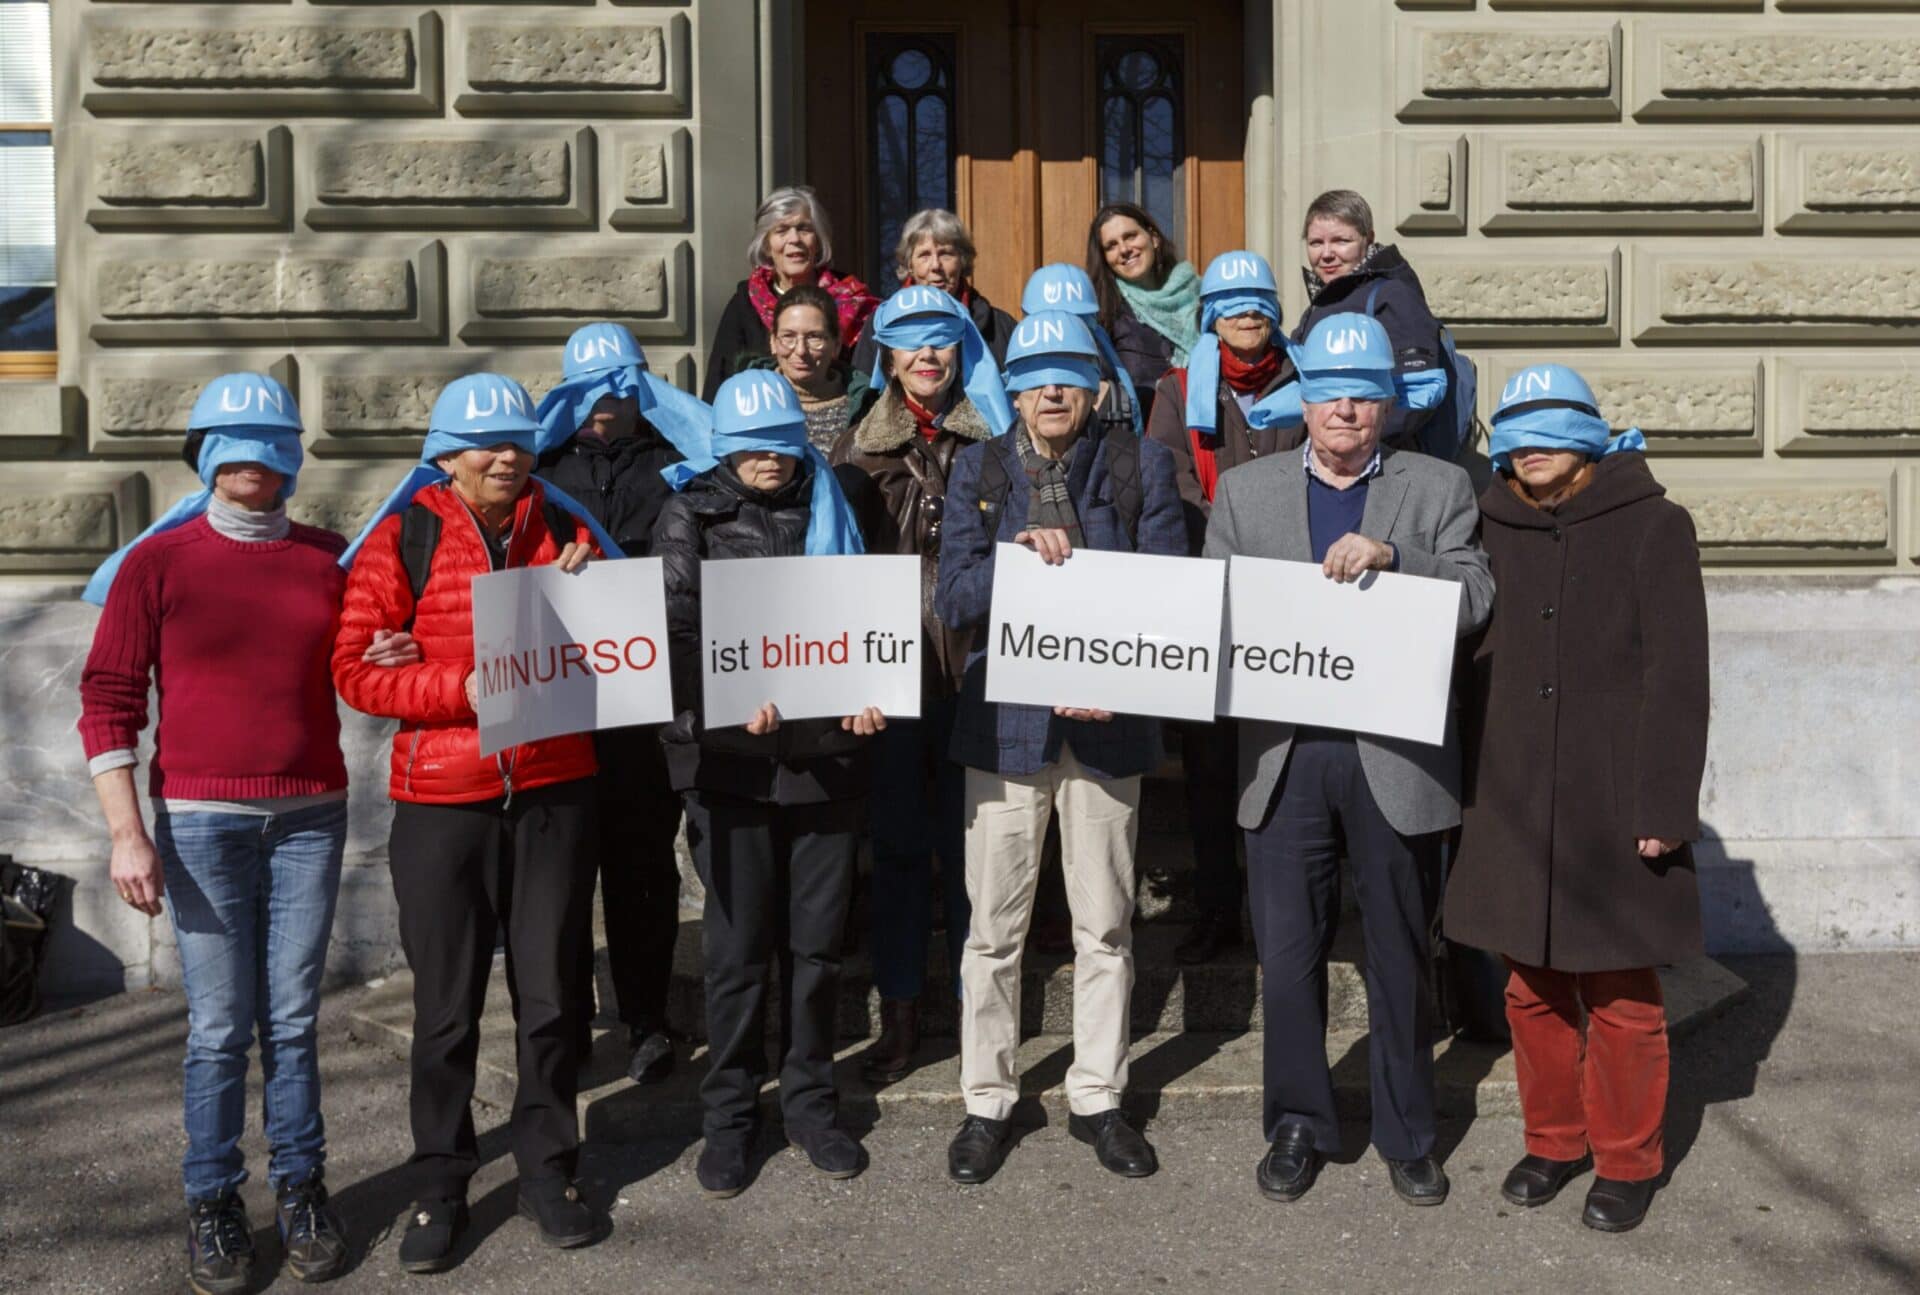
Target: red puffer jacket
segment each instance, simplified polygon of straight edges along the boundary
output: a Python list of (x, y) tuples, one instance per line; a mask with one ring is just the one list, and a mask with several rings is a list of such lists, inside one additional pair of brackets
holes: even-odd
[[(400, 515), (389, 517), (367, 538), (349, 575), (331, 669), (340, 696), (358, 711), (401, 720), (392, 748), (390, 794), (394, 800), (430, 804), (466, 803), (501, 797), (507, 793), (592, 776), (597, 770), (591, 734), (576, 734), (527, 743), (485, 758), (480, 754), (477, 716), (465, 697), (465, 679), (473, 668), (471, 578), (492, 570), (490, 555), (472, 512), (445, 483), (424, 488), (413, 499), (438, 513), (443, 525), (417, 609), (399, 551)], [(524, 567), (554, 563), (561, 547), (546, 526), (542, 489), (535, 480), (518, 500), (505, 566)], [(403, 629), (410, 618), (423, 661), (399, 668), (368, 665), (361, 659), (376, 630)], [(582, 524), (570, 539), (591, 543), (590, 534)]]

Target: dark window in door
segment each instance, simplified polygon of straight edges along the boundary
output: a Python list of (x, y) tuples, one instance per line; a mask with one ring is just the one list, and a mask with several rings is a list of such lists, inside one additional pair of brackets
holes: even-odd
[(868, 264), (862, 268), (870, 286), (882, 297), (898, 287), (893, 257), (900, 230), (908, 218), (925, 207), (954, 208), (954, 41), (946, 34), (870, 33), (866, 39), (866, 75), (868, 111)]
[(1099, 145), (1099, 179), (1101, 202), (1126, 201), (1145, 208), (1176, 243), (1184, 243), (1184, 206), (1185, 113), (1183, 40), (1178, 36), (1116, 35), (1099, 37), (1096, 42)]

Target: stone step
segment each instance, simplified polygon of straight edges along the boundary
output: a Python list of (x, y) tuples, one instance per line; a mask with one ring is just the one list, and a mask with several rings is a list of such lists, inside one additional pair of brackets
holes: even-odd
[[(1200, 966), (1182, 966), (1173, 955), (1188, 929), (1186, 924), (1165, 919), (1141, 921), (1135, 928), (1132, 1027), (1136, 1034), (1189, 1031), (1245, 1032), (1262, 1029), (1261, 976), (1250, 933), (1243, 931), (1243, 944)], [(1023, 960), (1021, 999), (1023, 1034), (1072, 1033), (1073, 956), (1040, 954), (1030, 949)], [(693, 1039), (705, 1038), (701, 920), (683, 913), (669, 994), (669, 1023)], [(1367, 1020), (1358, 922), (1343, 922), (1328, 967), (1328, 1005), (1330, 1029), (1366, 1029)], [(863, 947), (846, 956), (841, 980), (840, 1035), (850, 1039), (867, 1037), (879, 1031), (879, 993), (873, 988), (870, 956)], [(937, 931), (930, 942), (926, 989), (921, 998), (923, 1033), (936, 1038), (954, 1036), (957, 1001), (945, 956), (945, 934)], [(617, 1021), (617, 1006), (602, 935), (597, 939), (596, 966), (601, 1024)]]
[[(1155, 1119), (1229, 1119), (1258, 1122), (1261, 1086), (1262, 1034), (1189, 1031), (1137, 1033), (1131, 1048), (1128, 1108)], [(705, 1070), (705, 1048), (695, 1047), (664, 1084), (641, 1089), (624, 1078), (625, 1040), (618, 1031), (600, 1031), (579, 1098), (584, 1137), (612, 1142), (698, 1131), (698, 1083)], [(861, 1078), (855, 1059), (863, 1044), (850, 1043), (841, 1050), (837, 1075), (843, 1110), (852, 1122), (892, 1118), (936, 1122), (957, 1120), (962, 1111), (955, 1049), (951, 1039), (928, 1042), (923, 1065), (903, 1082), (875, 1090)], [(1437, 1097), (1442, 1115), (1457, 1117), (1518, 1113), (1512, 1056), (1502, 1047), (1442, 1039), (1436, 1049)], [(1748, 990), (1743, 980), (1709, 958), (1662, 972), (1671, 1037), (1681, 1040), (1738, 1003)], [(477, 1067), (476, 1097), (503, 1112), (511, 1108), (514, 1084), (514, 1044), (511, 1014), (502, 975), (491, 979)], [(1072, 1054), (1071, 1035), (1042, 1032), (1021, 1045), (1022, 1120), (1065, 1118), (1064, 1076)], [(406, 1058), (411, 1042), (411, 979), (403, 973), (376, 983), (349, 1014), (350, 1037)], [(1350, 1028), (1330, 1031), (1326, 1048), (1343, 1111), (1358, 1118), (1367, 1110), (1368, 1084), (1365, 1031)], [(762, 1098), (772, 1119), (771, 1085)]]

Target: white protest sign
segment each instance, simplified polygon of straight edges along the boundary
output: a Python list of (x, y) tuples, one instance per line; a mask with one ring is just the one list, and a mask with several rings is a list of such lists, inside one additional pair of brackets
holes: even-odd
[(1227, 668), (1222, 683), (1221, 713), (1236, 717), (1297, 723), (1403, 738), (1436, 745), (1443, 741), (1462, 587), (1452, 581), (1378, 572), (1350, 585), (1327, 579), (1319, 564), (1234, 556), (1228, 567)]
[(988, 701), (1071, 707), (1211, 721), (1215, 713), (1225, 562), (1077, 549), (1062, 566), (1050, 566), (1025, 546), (1002, 543), (996, 549), (986, 683)]
[(706, 725), (718, 728), (748, 723), (764, 703), (772, 702), (785, 719), (849, 716), (873, 706), (892, 717), (918, 717), (921, 691), (921, 559), (911, 554), (738, 559), (702, 563), (702, 665)]
[(489, 755), (517, 744), (553, 736), (669, 720), (673, 713), (667, 643), (662, 564), (657, 557), (595, 562), (571, 575), (550, 566), (514, 569), (476, 576), (472, 583), (473, 631), (481, 754)]

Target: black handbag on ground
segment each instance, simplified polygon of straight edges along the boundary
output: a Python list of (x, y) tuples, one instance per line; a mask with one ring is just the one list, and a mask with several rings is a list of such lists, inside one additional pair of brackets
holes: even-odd
[(59, 879), (55, 874), (13, 863), (10, 856), (0, 855), (0, 1027), (29, 1020), (39, 1009), (39, 976), (50, 916), (58, 894)]

